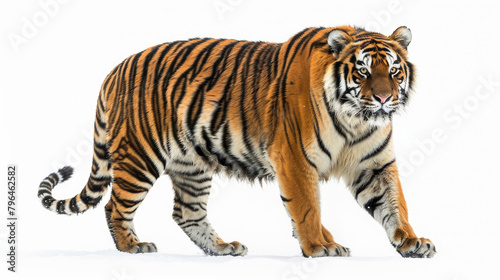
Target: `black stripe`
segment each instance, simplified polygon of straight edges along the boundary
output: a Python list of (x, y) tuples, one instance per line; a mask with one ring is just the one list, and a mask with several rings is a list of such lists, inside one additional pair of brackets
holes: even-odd
[(201, 191), (194, 191), (188, 190), (186, 184), (182, 184), (175, 183), (175, 187), (179, 190), (193, 197), (196, 197), (208, 195), (211, 193), (209, 191), (205, 192)]
[(371, 52), (378, 51), (378, 49), (375, 45), (374, 47), (370, 47), (370, 48), (363, 49), (363, 52)]
[(280, 196), (282, 201), (284, 202), (288, 202), (292, 201), (292, 199), (288, 199), (281, 195)]
[(272, 69), (273, 76), (276, 76), (278, 72), (279, 58), (281, 51), (282, 46), (283, 48), (283, 44), (279, 44), (277, 48), (274, 50), (272, 63), (269, 63), (268, 66), (270, 70)]
[(365, 140), (371, 136), (376, 130), (377, 132), (378, 127), (372, 127), (368, 132), (359, 138), (354, 140), (350, 142), (350, 146), (353, 146)]
[(192, 74), (190, 78), (190, 82), (192, 82), (195, 78), (201, 71), (205, 65), (213, 50), (217, 45), (224, 41), (225, 40), (217, 40), (204, 47), (204, 48), (197, 56), (193, 63), (194, 68), (193, 69)]
[[(336, 113), (333, 111), (328, 110), (329, 114), (334, 127), (338, 134), (340, 134), (343, 138), (347, 140), (347, 138), (346, 134), (342, 128), (336, 116)], [(326, 99), (326, 96), (325, 98), (325, 102), (327, 102)], [(327, 103), (324, 105), (328, 106), (328, 104)]]
[(226, 123), (223, 128), (222, 143), (223, 150), (228, 160), (231, 167), (233, 167), (233, 163), (237, 165), (238, 168), (242, 170), (243, 174), (245, 174), (251, 178), (252, 174), (248, 165), (247, 162), (242, 161), (234, 155), (231, 152), (231, 146), (232, 140), (231, 133), (229, 127), (230, 126)]
[[(148, 146), (154, 153), (148, 153), (148, 157), (156, 156), (156, 157), (164, 166), (166, 162), (166, 158), (163, 155), (160, 150), (159, 141), (155, 141), (154, 138), (159, 139), (160, 136), (157, 129), (155, 134), (153, 131), (154, 125), (151, 124), (147, 114), (149, 110), (148, 107), (149, 101), (145, 98), (147, 95), (146, 90), (147, 86), (153, 81), (148, 81), (148, 76), (149, 64), (161, 46), (157, 46), (148, 53), (144, 59), (142, 67), (142, 73), (139, 86), (139, 95), (136, 102), (138, 109), (137, 111), (139, 120), (139, 130), (141, 131), (141, 135), (147, 140), (143, 142), (143, 146)], [(152, 95), (156, 95), (156, 93), (152, 93)], [(160, 112), (155, 112), (156, 114)], [(153, 169), (157, 169), (156, 167)]]
[[(327, 42), (327, 38), (329, 34), (330, 33), (325, 33), (324, 36), (320, 37), (320, 39), (312, 42), (310, 45), (308, 53), (308, 58), (309, 58), (313, 50), (319, 48), (323, 48), (322, 52), (325, 52), (329, 54), (331, 53), (331, 49), (328, 44)], [(319, 32), (325, 29), (324, 27), (320, 27), (313, 30), (314, 34), (311, 35), (311, 33), (307, 35), (307, 39), (311, 39)], [(323, 50), (325, 46), (329, 46), (327, 50)], [(304, 49), (305, 45), (301, 48)]]
[(219, 80), (220, 77), (225, 70), (228, 65), (227, 61), (230, 54), (231, 54), (233, 47), (239, 43), (237, 40), (226, 45), (218, 54), (213, 54), (218, 56), (218, 58), (215, 62), (211, 64), (212, 66), (212, 71), (211, 76), (207, 77), (208, 83), (207, 91), (209, 91), (216, 85)]
[(330, 159), (331, 161), (331, 154), (330, 152), (324, 143), (322, 139), (319, 130), (318, 118), (319, 119), (317, 110), (316, 109), (319, 111), (318, 105), (315, 101), (313, 105), (313, 97), (312, 97), (308, 100), (310, 100), (310, 105), (312, 109), (314, 124), (314, 130), (317, 141), (319, 146), (323, 153), (325, 153)]
[(111, 178), (110, 176), (105, 176), (95, 177), (95, 175), (93, 174), (91, 174), (90, 178), (92, 181), (92, 183), (98, 183), (105, 184), (110, 182)]
[(194, 223), (192, 224), (187, 225), (180, 227), (183, 229), (190, 228), (188, 227), (196, 226), (196, 227), (200, 225), (196, 223)]
[(52, 186), (53, 186), (57, 185), (59, 180), (59, 176), (55, 173), (51, 173), (48, 177), (45, 178), (45, 180), (49, 181)]
[[(277, 94), (281, 95), (282, 108), (281, 106), (283, 116), (284, 115), (287, 115), (286, 86), (288, 79), (288, 73), (293, 61), (301, 46), (308, 38), (306, 34), (298, 43), (297, 43), (293, 52), (292, 55), (289, 55), (293, 45), (294, 45), (296, 40), (297, 40), (307, 31), (312, 29), (306, 29), (299, 33), (290, 40), (285, 53), (285, 58), (283, 63), (283, 67), (281, 77), (278, 84), (277, 90)], [(314, 33), (314, 29), (313, 31), (308, 34)]]
[[(174, 203), (177, 203), (181, 205), (181, 206), (186, 208), (194, 212), (196, 212), (200, 210), (200, 209), (197, 208), (192, 206), (193, 203), (187, 203), (180, 199), (178, 195), (177, 194), (174, 200)], [(196, 206), (196, 203), (195, 204)]]
[(415, 80), (414, 69), (414, 65), (412, 63), (408, 62), (407, 61), (405, 65), (408, 67), (407, 79), (409, 79), (409, 90), (411, 90), (413, 88)]
[(334, 87), (335, 91), (335, 95), (338, 101), (341, 97), (340, 86), (341, 78), (340, 67), (342, 66), (342, 62), (340, 61), (336, 61), (333, 66)]
[(364, 206), (365, 210), (369, 212), (369, 213), (372, 217), (374, 216), (374, 212), (379, 206), (383, 205), (384, 202), (380, 202), (384, 196), (385, 196), (389, 189), (388, 187), (381, 195), (371, 198)]
[(304, 215), (303, 220), (300, 222), (301, 224), (305, 222), (307, 216), (310, 212), (312, 208), (309, 208)]
[[(194, 74), (191, 75), (191, 79), (188, 81), (188, 77), (189, 73), (195, 71), (200, 58), (203, 54), (207, 52), (207, 48), (215, 44), (213, 43), (206, 47), (205, 47), (197, 54), (193, 63), (191, 63), (187, 70), (181, 73), (178, 77), (175, 84), (174, 84), (172, 93), (175, 93), (180, 83), (186, 84), (188, 82), (191, 82), (194, 76)], [(188, 46), (189, 50), (183, 57), (183, 61), (187, 59), (188, 55), (190, 55), (192, 51), (202, 43), (203, 43), (207, 40), (205, 39), (202, 41)], [(187, 92), (187, 91), (183, 90), (178, 97), (177, 102), (175, 102), (175, 107), (178, 108), (181, 103)], [(174, 97), (172, 95), (172, 102), (174, 101)], [(176, 68), (179, 69), (180, 67)]]
[[(369, 187), (373, 181), (373, 180), (377, 177), (372, 175), (369, 179), (356, 189), (355, 198), (357, 201), (359, 194)], [(363, 170), (358, 178), (357, 183), (355, 186), (360, 183), (360, 182), (364, 177), (366, 173), (367, 172)]]
[(390, 219), (394, 214), (395, 213), (389, 213), (391, 214), (386, 214), (382, 220), (382, 225), (385, 226), (385, 223), (389, 221)]
[[(135, 150), (136, 154), (130, 153), (132, 154), (127, 155), (127, 158), (134, 163), (137, 167), (141, 167), (145, 172), (149, 172), (156, 180), (160, 175), (160, 171), (157, 167), (152, 160), (151, 155), (146, 154), (144, 148), (141, 147), (141, 143), (137, 139), (134, 138), (130, 139), (131, 148)], [(154, 182), (147, 178), (144, 172), (140, 172), (139, 177), (145, 179), (142, 181), (148, 182), (152, 186)], [(159, 153), (157, 144), (152, 147), (155, 154)], [(158, 159), (160, 159), (164, 167), (166, 163), (166, 159), (162, 157)], [(142, 150), (136, 150), (135, 147), (138, 147)], [(130, 174), (138, 173), (136, 171)], [(137, 154), (140, 157), (136, 157)]]
[(107, 188), (108, 183), (107, 182), (104, 184), (96, 184), (89, 180), (87, 186), (90, 191), (94, 193), (102, 192), (102, 191), (106, 186)]
[[(97, 129), (97, 125), (101, 130), (106, 130), (106, 123), (102, 120), (102, 116), (100, 116), (100, 112), (98, 110), (97, 115), (95, 121), (96, 119), (96, 127)], [(96, 132), (97, 130), (97, 132), (100, 130), (95, 129)], [(105, 109), (102, 110), (105, 112)]]
[[(128, 92), (127, 85), (126, 75), (126, 71), (133, 58), (133, 55), (122, 62), (120, 66), (119, 73), (117, 73), (117, 78), (119, 78), (118, 87), (116, 91), (119, 92)], [(109, 120), (115, 120), (116, 115), (120, 113), (125, 111), (126, 103), (126, 95), (119, 95), (115, 100), (114, 104), (109, 104), (109, 107), (113, 107), (116, 109), (109, 112)], [(124, 120), (117, 117), (117, 123), (109, 134), (112, 135), (118, 135), (119, 131)], [(113, 140), (115, 139), (110, 139), (110, 147)]]
[[(128, 87), (124, 96), (125, 100), (124, 105), (126, 104), (127, 108), (135, 108), (135, 103), (134, 98), (135, 94), (131, 94), (135, 92), (135, 83), (137, 71), (137, 65), (140, 58), (143, 55), (144, 51), (143, 51), (133, 56), (129, 66), (127, 67), (129, 70), (129, 74), (127, 79)], [(129, 116), (125, 120), (128, 126), (127, 127), (131, 129), (136, 134), (136, 127), (133, 122), (136, 117), (136, 110), (129, 110), (127, 111), (125, 110), (121, 112), (128, 112)], [(112, 135), (119, 135), (118, 133)]]
[(315, 129), (315, 133), (318, 144), (322, 152), (326, 154), (330, 159), (330, 160), (332, 159), (330, 151), (328, 149), (324, 143), (317, 129)]
[(180, 226), (181, 226), (187, 223), (195, 222), (196, 223), (201, 221), (207, 217), (207, 215), (202, 216), (201, 218), (197, 219), (188, 219), (180, 223), (177, 224)]
[[(231, 95), (226, 92), (228, 91), (224, 90), (222, 97), (218, 100), (217, 107), (214, 111), (212, 115), (211, 126), (211, 131), (212, 135), (215, 135), (224, 124), (226, 124), (227, 119), (226, 117), (229, 106), (228, 104), (230, 103), (231, 99)], [(226, 86), (227, 88), (227, 83)]]
[(392, 130), (391, 130), (386, 138), (382, 143), (382, 144), (377, 147), (377, 148), (373, 150), (369, 153), (364, 156), (363, 157), (360, 161), (361, 162), (362, 162), (375, 156), (384, 150), (388, 144), (391, 138), (392, 134)]
[[(290, 57), (289, 53), (297, 40), (309, 29), (305, 29), (300, 32), (294, 36), (286, 43), (287, 47), (284, 54), (283, 68), (281, 70), (281, 74), (277, 81), (277, 85), (275, 88), (274, 94), (271, 98), (275, 104), (274, 109), (278, 110), (281, 109), (281, 114), (285, 115), (287, 114), (286, 109), (286, 97), (285, 93), (286, 91), (287, 73), (289, 68), (292, 63), (287, 60), (293, 60), (296, 53), (294, 51), (294, 55)], [(281, 99), (281, 108), (278, 106)], [(273, 63), (278, 64), (278, 59)]]
[(97, 198), (93, 198), (87, 195), (87, 192), (85, 187), (80, 194), (80, 198), (83, 203), (89, 206), (95, 207), (100, 201), (102, 197), (103, 196), (98, 196)]
[[(302, 38), (297, 45), (295, 52), (295, 53), (299, 51), (303, 51), (306, 46), (307, 46), (307, 42), (311, 40), (317, 33), (325, 29), (324, 27), (320, 27), (318, 28), (313, 28), (311, 32), (304, 36)], [(312, 47), (313, 49), (313, 45), (311, 45), (309, 51), (309, 55), (311, 52)], [(295, 56), (295, 55), (296, 54), (292, 55)]]
[(209, 136), (207, 132), (204, 127), (201, 128), (202, 132), (202, 138), (204, 139), (205, 143), (205, 148), (210, 154), (214, 154), (214, 145)]
[(50, 191), (46, 189), (39, 189), (38, 193), (38, 197), (40, 197), (46, 195), (51, 195), (51, 191)]
[[(191, 138), (190, 141), (194, 142), (193, 136), (193, 131), (202, 111), (204, 99), (204, 94), (208, 87), (209, 88), (210, 79), (205, 79), (198, 87), (192, 95), (193, 97), (191, 102), (188, 108), (188, 118), (187, 122), (190, 134), (187, 135)], [(196, 76), (200, 72), (211, 53), (213, 48), (221, 42), (223, 41), (219, 40), (212, 43), (206, 47), (199, 53), (191, 67), (183, 73), (187, 75), (190, 71), (193, 72), (190, 79), (191, 83)], [(199, 63), (199, 61), (203, 55), (203, 61)], [(179, 99), (177, 106), (181, 103)], [(197, 64), (201, 64), (200, 66)], [(195, 69), (200, 68), (197, 70)]]
[(187, 177), (182, 179), (185, 179), (183, 180), (189, 181), (200, 184), (204, 183), (209, 182), (212, 180), (212, 177), (207, 177), (195, 179), (193, 178)]
[(192, 98), (191, 102), (188, 107), (187, 114), (187, 125), (190, 132), (191, 137), (194, 137), (194, 130), (202, 111), (204, 99), (204, 93), (199, 87), (194, 94)]
[(77, 204), (77, 201), (76, 196), (74, 197), (70, 200), (69, 206), (70, 210), (74, 213), (80, 213), (80, 210)]
[(194, 166), (194, 163), (190, 161), (184, 161), (176, 159), (175, 159), (171, 162), (173, 163), (186, 166), (190, 166), (190, 167)]
[(245, 63), (244, 63), (241, 71), (241, 75), (239, 75), (240, 81), (240, 105), (239, 103), (240, 110), (240, 114), (242, 129), (242, 136), (243, 142), (246, 148), (251, 155), (255, 157), (252, 141), (250, 140), (248, 134), (247, 115), (247, 111), (248, 105), (247, 107), (245, 103), (246, 91), (246, 81), (248, 78), (248, 74), (251, 64), (255, 49), (260, 46), (261, 42), (256, 42), (253, 46), (247, 53), (244, 59)]
[[(355, 199), (357, 200), (360, 193), (362, 192), (369, 187), (375, 178), (380, 174), (389, 166), (396, 161), (393, 159), (381, 167), (382, 168), (372, 170), (372, 174), (369, 179), (360, 186), (356, 188)], [(361, 183), (365, 176), (367, 171), (363, 170), (360, 174), (358, 178), (355, 182), (353, 186), (355, 187)]]
[[(253, 110), (257, 111), (259, 107), (259, 98), (260, 100), (259, 92), (264, 91), (260, 87), (261, 77), (266, 76), (270, 77), (272, 75), (268, 70), (267, 74), (264, 70), (264, 65), (268, 65), (271, 64), (269, 57), (268, 57), (270, 53), (272, 46), (267, 44), (262, 46), (259, 50), (253, 57), (253, 69), (252, 74), (253, 78), (251, 94), (252, 98), (253, 106)], [(257, 119), (257, 123), (256, 127), (262, 127), (262, 116), (259, 114), (255, 114), (255, 118)]]
[(377, 169), (374, 169), (373, 171), (373, 175), (375, 175), (375, 176), (380, 174), (381, 173), (389, 166), (396, 161), (394, 160), (396, 159), (394, 159), (390, 161), (385, 164), (381, 167)]
[(176, 181), (175, 184), (175, 185), (184, 189), (188, 188), (193, 190), (197, 192), (205, 191), (206, 190), (211, 188), (211, 185), (206, 186), (202, 187), (198, 187), (194, 185), (189, 183)]
[[(215, 135), (220, 128), (224, 123), (225, 117), (227, 113), (228, 105), (231, 99), (231, 95), (228, 94), (230, 83), (230, 78), (229, 78), (222, 93), (222, 95), (218, 102), (216, 107), (212, 115), (211, 123), (210, 127), (212, 135)], [(207, 92), (215, 85), (219, 78), (225, 70), (227, 65), (227, 59), (231, 52), (234, 47), (238, 42), (234, 42), (225, 46), (220, 55), (218, 60), (214, 64), (212, 68), (212, 72), (211, 76), (206, 79), (210, 82), (208, 83)], [(219, 65), (223, 66), (219, 69)]]
[[(179, 130), (177, 127), (177, 114), (176, 110), (187, 91), (187, 80), (184, 76), (178, 78), (175, 83), (171, 91), (170, 110), (172, 121), (170, 122), (172, 127), (172, 133), (176, 142), (180, 148), (181, 152), (185, 154), (187, 149), (183, 142), (180, 138), (179, 134)], [(183, 47), (175, 56), (174, 60), (170, 64), (170, 66), (166, 74), (164, 79), (168, 80), (180, 69), (191, 53), (195, 48), (209, 39), (200, 39), (200, 40), (192, 42), (188, 45)], [(180, 87), (180, 93), (178, 96), (176, 93)], [(177, 102), (175, 102), (176, 96), (177, 98)]]
[(285, 52), (284, 58), (283, 67), (286, 67), (288, 63), (287, 64), (290, 52), (292, 47), (299, 38), (305, 33), (310, 30), (310, 28), (306, 28), (292, 37), (288, 42), (285, 42), (288, 44), (286, 49)]
[(105, 160), (109, 159), (108, 148), (106, 143), (100, 143), (96, 141), (94, 141), (94, 152), (97, 156), (100, 159)]
[(317, 169), (317, 167), (314, 163), (309, 157), (306, 150), (305, 149), (302, 139), (302, 135), (299, 123), (296, 115), (294, 115), (295, 123), (297, 130), (299, 141), (301, 148), (303, 154), (307, 162), (316, 169)]
[(134, 207), (143, 201), (142, 199), (137, 201), (135, 200), (124, 199), (117, 196), (116, 193), (113, 192), (112, 195), (114, 198), (115, 202), (121, 205), (126, 208), (130, 208)]
[(114, 178), (112, 183), (124, 191), (135, 194), (146, 192), (150, 191), (147, 188), (141, 187), (137, 185), (127, 181), (125, 179), (121, 178)]
[(164, 152), (165, 150), (169, 156), (170, 154), (169, 140), (167, 136), (165, 139), (165, 133), (160, 133), (166, 130), (163, 120), (166, 118), (167, 106), (168, 106), (167, 101), (166, 91), (159, 91), (161, 73), (160, 68), (165, 66), (166, 63), (162, 61), (172, 47), (177, 44), (173, 43), (171, 44), (165, 44), (164, 47), (158, 55), (156, 65), (153, 74), (154, 79), (150, 103), (153, 109), (156, 113), (153, 116), (154, 126), (157, 131), (158, 136), (160, 145), (162, 145)]
[(42, 204), (45, 208), (49, 209), (52, 204), (55, 200), (52, 196), (48, 196), (46, 197), (42, 200)]
[(57, 202), (56, 210), (58, 214), (66, 214), (65, 209), (65, 200), (61, 200)]
[(345, 95), (350, 92), (350, 89), (348, 85), (348, 76), (350, 72), (348, 64), (344, 64), (343, 71), (343, 81), (345, 84), (345, 89), (347, 89), (343, 92), (339, 92), (341, 98), (338, 100), (342, 103), (345, 103)]

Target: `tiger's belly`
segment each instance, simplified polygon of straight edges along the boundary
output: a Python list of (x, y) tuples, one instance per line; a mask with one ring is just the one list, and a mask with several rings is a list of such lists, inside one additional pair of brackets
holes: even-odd
[(213, 130), (210, 119), (200, 119), (195, 125), (191, 127), (184, 122), (179, 125), (177, 132), (183, 143), (183, 147), (176, 145), (175, 141), (171, 141), (173, 144), (170, 158), (168, 160), (165, 173), (170, 174), (202, 171), (205, 172), (222, 172), (231, 177), (251, 180), (274, 179), (275, 173), (266, 150), (266, 144), (255, 137), (250, 136), (238, 126), (237, 121), (233, 120), (227, 120), (221, 124), (219, 130)]

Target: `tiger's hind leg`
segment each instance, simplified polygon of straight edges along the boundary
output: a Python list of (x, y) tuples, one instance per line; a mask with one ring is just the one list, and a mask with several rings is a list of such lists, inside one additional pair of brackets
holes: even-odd
[(196, 245), (202, 249), (208, 255), (213, 255), (218, 256), (223, 255), (242, 256), (247, 254), (247, 247), (236, 241), (228, 243), (224, 242), (218, 235), (212, 227), (207, 217), (207, 203), (211, 187), (212, 173), (198, 170), (191, 166), (192, 171), (185, 171), (181, 173), (170, 174), (172, 179), (175, 194), (174, 203), (174, 210), (172, 216), (177, 223)]
[[(130, 253), (140, 253), (157, 252), (156, 244), (147, 242), (140, 242), (135, 230), (133, 220), (137, 209), (158, 177), (158, 171), (151, 169), (149, 171), (135, 165), (139, 162), (132, 156), (117, 159), (112, 162), (113, 172), (112, 190), (111, 197), (105, 208), (106, 217), (109, 229), (118, 250)], [(151, 167), (155, 165), (147, 164), (143, 166)], [(142, 158), (141, 160), (147, 161), (150, 159)]]

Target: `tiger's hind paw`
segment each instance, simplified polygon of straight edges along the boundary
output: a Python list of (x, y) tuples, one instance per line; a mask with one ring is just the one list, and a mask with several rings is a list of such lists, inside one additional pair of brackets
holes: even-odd
[(237, 241), (234, 241), (229, 243), (221, 242), (220, 242), (212, 249), (205, 248), (203, 249), (207, 255), (216, 256), (223, 256), (227, 255), (236, 256), (243, 256), (247, 254), (248, 250), (248, 248), (244, 245)]
[(405, 258), (430, 258), (434, 256), (436, 252), (435, 246), (429, 239), (423, 238), (407, 238), (403, 243), (396, 247), (397, 251)]

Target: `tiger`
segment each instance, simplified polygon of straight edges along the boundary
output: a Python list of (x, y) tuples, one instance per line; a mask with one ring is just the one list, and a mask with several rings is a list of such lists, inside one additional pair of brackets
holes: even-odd
[(139, 241), (133, 222), (136, 211), (157, 179), (163, 174), (169, 175), (174, 189), (174, 202), (172, 217), (187, 235), (208, 256), (244, 256), (249, 249), (239, 241), (226, 242), (218, 235), (207, 217), (207, 205), (213, 175), (220, 174), (250, 181), (277, 181), (282, 202), (291, 221), (293, 236), (298, 240), (303, 257), (351, 256), (350, 249), (337, 243), (321, 221), (319, 183), (334, 178), (343, 180), (356, 201), (384, 228), (391, 244), (402, 257), (429, 258), (436, 254), (435, 246), (429, 239), (417, 237), (410, 223), (396, 163), (393, 141), (393, 116), (406, 108), (414, 87), (416, 72), (414, 65), (408, 61), (408, 46), (412, 38), (410, 29), (402, 25), (389, 36), (352, 26), (306, 28), (283, 43), (206, 38), (195, 38), (156, 45), (125, 59), (108, 74), (100, 89), (95, 117), (92, 170), (83, 191), (71, 198), (59, 200), (52, 196), (53, 187), (71, 177), (74, 168), (67, 166), (47, 176), (39, 186), (38, 197), (45, 208), (58, 214), (74, 215), (96, 207), (112, 184), (111, 196), (104, 208), (108, 227), (117, 249), (129, 253), (158, 252), (155, 243)]

